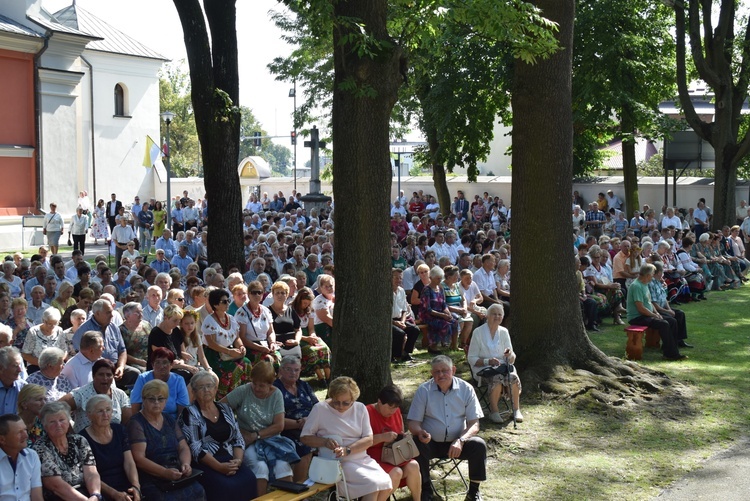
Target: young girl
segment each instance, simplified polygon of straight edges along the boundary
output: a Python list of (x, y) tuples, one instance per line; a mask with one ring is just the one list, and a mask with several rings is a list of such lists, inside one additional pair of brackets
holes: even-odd
[(183, 310), (184, 315), (180, 322), (180, 330), (182, 331), (184, 340), (182, 351), (183, 355), (188, 354), (192, 357), (184, 361), (186, 364), (194, 367), (200, 367), (206, 370), (211, 370), (204, 353), (201, 340), (198, 334), (196, 327), (199, 316), (198, 310)]

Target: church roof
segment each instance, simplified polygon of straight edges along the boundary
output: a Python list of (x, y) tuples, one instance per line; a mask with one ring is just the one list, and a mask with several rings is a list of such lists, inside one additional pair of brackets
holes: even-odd
[(69, 6), (56, 12), (54, 16), (61, 25), (95, 35), (102, 39), (92, 41), (87, 45), (87, 49), (97, 51), (113, 53), (166, 61), (165, 57), (85, 10), (73, 3)]
[(11, 19), (4, 16), (0, 15), (0, 31), (14, 34), (40, 38), (43, 36), (41, 34), (36, 32), (30, 28), (22, 25)]

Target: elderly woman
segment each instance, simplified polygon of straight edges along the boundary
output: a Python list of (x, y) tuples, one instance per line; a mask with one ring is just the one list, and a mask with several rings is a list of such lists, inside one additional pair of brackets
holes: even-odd
[(502, 423), (502, 417), (497, 406), (503, 390), (504, 376), (499, 374), (488, 378), (477, 376), (482, 369), (504, 365), (509, 374), (510, 387), (515, 420), (519, 422), (523, 422), (523, 416), (520, 410), (519, 401), (521, 390), (521, 383), (513, 364), (516, 358), (508, 330), (501, 326), (504, 314), (502, 305), (496, 303), (488, 308), (487, 323), (474, 331), (467, 358), (473, 375), (476, 380), (488, 385), (490, 420), (496, 423)]
[[(182, 357), (182, 349), (184, 341), (179, 325), (184, 315), (182, 308), (174, 304), (170, 304), (164, 309), (162, 321), (150, 331), (148, 342), (149, 361), (154, 350), (160, 347), (165, 348), (173, 353), (171, 370), (182, 377), (185, 381), (185, 384), (189, 383), (191, 377), (198, 371), (197, 367), (186, 364)], [(149, 363), (146, 368), (150, 370), (154, 368)]]
[(28, 435), (27, 442), (27, 446), (30, 447), (42, 436), (43, 432), (42, 423), (40, 419), (40, 412), (46, 402), (46, 393), (44, 388), (36, 384), (28, 383), (19, 391), (17, 405), (18, 416), (24, 421)]
[(130, 401), (126, 393), (113, 384), (114, 376), (114, 365), (111, 361), (102, 358), (93, 363), (92, 370), (93, 380), (89, 383), (72, 391), (60, 399), (75, 412), (75, 422), (74, 431), (78, 432), (90, 424), (85, 411), (87, 400), (97, 394), (106, 395), (111, 398), (113, 407), (112, 421), (126, 425), (131, 416), (131, 408)]
[(162, 347), (158, 347), (151, 352), (150, 364), (153, 369), (142, 374), (138, 377), (130, 394), (132, 414), (139, 412), (142, 406), (142, 388), (150, 381), (156, 379), (163, 381), (169, 386), (169, 399), (162, 411), (177, 419), (184, 408), (190, 405), (188, 393), (185, 380), (177, 374), (171, 371), (175, 357), (169, 349)]
[(39, 357), (43, 350), (49, 347), (57, 347), (67, 353), (66, 338), (61, 327), (59, 327), (59, 323), (61, 316), (59, 311), (55, 308), (50, 307), (43, 312), (41, 324), (31, 327), (25, 339), (23, 346), (21, 350), (22, 356), (28, 365), (29, 374), (35, 372), (40, 369)]
[(312, 310), (312, 304), (315, 298), (313, 292), (310, 288), (304, 287), (298, 291), (292, 304), (292, 308), (299, 318), (302, 331), (301, 346), (302, 356), (301, 361), (303, 374), (310, 374), (315, 373), (318, 381), (326, 384), (330, 379), (330, 368), (331, 354), (328, 345), (316, 335), (314, 324), (314, 314)]
[(418, 463), (413, 459), (399, 465), (393, 465), (382, 461), (382, 451), (385, 444), (393, 442), (403, 435), (404, 425), (400, 407), (403, 402), (403, 396), (401, 390), (396, 386), (390, 385), (383, 388), (380, 392), (376, 403), (367, 405), (367, 409), (373, 434), (373, 445), (367, 449), (367, 454), (374, 459), (390, 477), (394, 491), (404, 479), (415, 501), (421, 499), (422, 479)]
[[(473, 272), (469, 269), (464, 269), (459, 272), (460, 279), (459, 285), (468, 309), (473, 321), (473, 326), (479, 326), (485, 321), (486, 315), (486, 309), (480, 306), (483, 300), (481, 292), (478, 286), (473, 280)], [(462, 343), (465, 347), (465, 350), (468, 350), (469, 337), (460, 339)]]
[(7, 324), (12, 320), (13, 316), (11, 306), (11, 302), (12, 300), (8, 292), (0, 290), (0, 323), (8, 325)]
[(300, 318), (291, 306), (287, 304), (287, 299), (290, 289), (286, 283), (280, 281), (275, 283), (270, 290), (273, 297), (273, 302), (268, 308), (271, 314), (273, 321), (272, 325), (276, 341), (279, 345), (279, 351), (282, 356), (292, 355), (302, 359), (302, 353), (300, 344), (302, 339), (301, 320)]
[(248, 352), (248, 358), (254, 363), (263, 360), (271, 362), (277, 365), (281, 358), (278, 349), (279, 345), (276, 341), (275, 333), (273, 327), (273, 319), (268, 308), (260, 304), (265, 290), (258, 280), (250, 282), (248, 286), (248, 302), (238, 309), (234, 317), (239, 326), (240, 337)]
[(27, 302), (24, 298), (19, 297), (12, 300), (10, 304), (12, 313), (12, 317), (8, 319), (6, 323), (13, 331), (13, 345), (21, 350), (29, 331), (32, 326), (26, 315), (28, 307)]
[(230, 302), (228, 292), (221, 289), (215, 289), (208, 294), (208, 304), (213, 311), (203, 322), (202, 329), (206, 359), (219, 378), (218, 396), (223, 396), (250, 379), (251, 361), (245, 357), (246, 349), (239, 335), (239, 326), (233, 317), (226, 313)]
[(73, 390), (73, 386), (66, 376), (61, 374), (66, 354), (65, 350), (53, 346), (44, 349), (40, 354), (38, 360), (39, 370), (31, 375), (27, 378), (27, 383), (39, 385), (45, 388), (47, 402), (58, 400)]
[(141, 497), (140, 482), (136, 466), (131, 451), (126, 429), (121, 424), (112, 422), (112, 400), (105, 395), (95, 395), (86, 403), (86, 411), (90, 425), (80, 432), (90, 446), (96, 461), (96, 468), (100, 476), (102, 495), (109, 499), (116, 501), (139, 501)]
[(458, 332), (459, 321), (454, 318), (447, 306), (441, 283), (444, 277), (444, 273), (442, 269), (436, 266), (429, 271), (430, 284), (422, 289), (421, 298), (420, 319), (428, 326), (429, 354), (440, 354), (439, 345), (447, 346)]
[(348, 377), (340, 377), (333, 380), (329, 387), (329, 398), (316, 404), (311, 411), (301, 432), (301, 441), (308, 446), (318, 448), (321, 457), (340, 458), (346, 481), (346, 486), (341, 481), (337, 486), (338, 492), (346, 492), (347, 497), (356, 498), (360, 497), (365, 501), (386, 501), (392, 490), (392, 484), (389, 475), (365, 452), (373, 443), (373, 434), (365, 405), (357, 401), (360, 391), (355, 381)]
[(59, 287), (56, 297), (51, 301), (50, 306), (57, 308), (62, 316), (65, 312), (67, 308), (76, 304), (76, 300), (72, 296), (74, 286), (69, 282), (64, 281)]
[(240, 283), (233, 286), (229, 289), (232, 293), (233, 302), (230, 305), (227, 313), (234, 316), (239, 309), (248, 301), (248, 290), (245, 284)]
[(25, 293), (22, 279), (14, 274), (17, 268), (16, 264), (12, 261), (4, 261), (2, 264), (2, 271), (3, 273), (0, 277), (0, 283), (4, 283), (8, 285), (10, 294), (12, 298), (24, 297)]
[(410, 303), (414, 318), (418, 319), (420, 318), (421, 300), (421, 295), (424, 288), (429, 287), (430, 281), (429, 274), (430, 268), (427, 264), (423, 263), (416, 266), (416, 271), (418, 279), (414, 284), (411, 290)]
[(322, 274), (317, 278), (317, 289), (319, 294), (313, 301), (312, 306), (314, 313), (314, 323), (316, 335), (331, 347), (331, 337), (333, 322), (333, 315), (335, 299), (335, 280), (333, 276)]
[[(251, 373), (251, 383), (238, 387), (220, 401), (227, 404), (237, 413), (240, 430), (246, 446), (244, 461), (252, 470), (257, 480), (257, 492), (260, 496), (266, 493), (271, 467), (274, 479), (292, 481), (292, 470), (290, 464), (300, 460), (295, 451), (294, 442), (279, 435), (284, 428), (284, 419), (285, 413), (282, 394), (273, 384), (275, 377), (273, 366), (268, 362), (263, 361), (254, 366)], [(274, 466), (264, 460), (270, 451), (276, 458)]]
[(120, 331), (127, 350), (127, 365), (138, 368), (141, 370), (146, 370), (148, 357), (149, 347), (148, 341), (151, 330), (150, 324), (143, 319), (143, 310), (141, 304), (137, 302), (129, 302), (123, 306), (123, 313), (124, 321), (120, 326)]
[(134, 415), (127, 427), (133, 458), (138, 469), (143, 496), (148, 500), (171, 501), (180, 501), (185, 500), (198, 501), (207, 499), (201, 484), (195, 481), (191, 464), (191, 452), (181, 428), (171, 416), (163, 412), (169, 393), (167, 383), (156, 379), (147, 383), (142, 390), (144, 405), (140, 412)]
[(57, 401), (45, 404), (40, 413), (40, 417), (45, 433), (32, 447), (40, 457), (42, 483), (46, 499), (56, 499), (88, 501), (92, 498), (101, 499), (101, 483), (94, 456), (86, 439), (76, 434), (69, 434), (70, 422), (70, 408), (66, 403)]
[(625, 325), (620, 316), (626, 311), (622, 306), (624, 299), (624, 294), (619, 283), (610, 281), (603, 266), (601, 265), (601, 261), (604, 251), (597, 246), (593, 246), (589, 251), (590, 266), (582, 273), (584, 277), (589, 283), (594, 291), (604, 293), (610, 306), (615, 325)]
[[(444, 279), (442, 283), (446, 305), (454, 318), (459, 321), (459, 331), (463, 348), (464, 340), (468, 340), (471, 334), (473, 324), (473, 320), (468, 309), (468, 304), (465, 300), (464, 295), (458, 283), (459, 279), (459, 271), (457, 266), (447, 266), (444, 270)], [(450, 350), (454, 350), (458, 349), (457, 342), (457, 332), (451, 338)], [(500, 275), (501, 268), (498, 266), (498, 275)], [(502, 262), (507, 260), (500, 260)]]
[(297, 455), (302, 459), (293, 466), (294, 482), (304, 482), (308, 477), (308, 471), (312, 456), (312, 449), (301, 442), (300, 437), (301, 431), (312, 408), (318, 401), (314, 391), (308, 383), (300, 379), (302, 369), (298, 358), (293, 356), (285, 356), (282, 360), (277, 379), (274, 381), (274, 385), (280, 390), (283, 397), (285, 411), (283, 436), (292, 440), (295, 444)]
[(218, 385), (218, 378), (213, 372), (205, 371), (196, 374), (191, 380), (190, 385), (195, 401), (181, 412), (179, 422), (190, 448), (194, 466), (200, 466), (205, 473), (199, 480), (210, 499), (220, 499), (228, 501), (238, 501), (256, 498), (256, 479), (249, 467), (243, 464), (245, 444), (238, 425), (231, 408), (227, 404), (216, 402), (215, 398)]

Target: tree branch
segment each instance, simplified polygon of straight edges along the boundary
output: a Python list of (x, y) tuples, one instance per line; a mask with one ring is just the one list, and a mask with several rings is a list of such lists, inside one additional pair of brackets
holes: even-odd
[(742, 56), (736, 84), (732, 87), (732, 112), (734, 117), (740, 117), (742, 108), (748, 92), (748, 86), (750, 83), (750, 22), (746, 25), (742, 49)]
[(211, 0), (204, 3), (206, 15), (211, 30), (213, 71), (214, 85), (228, 94), (232, 101), (234, 106), (239, 106), (239, 80), (230, 76), (238, 74), (238, 58), (228, 57), (228, 54), (237, 54), (237, 37), (236, 30), (225, 30), (224, 26), (236, 26), (236, 13), (235, 0)]
[[(688, 11), (689, 35), (692, 56), (697, 70), (701, 78), (714, 89), (720, 85), (720, 80), (713, 66), (705, 59), (702, 45), (699, 8), (698, 0), (688, 0), (689, 12)], [(680, 4), (675, 3), (675, 12), (682, 12), (684, 20), (684, 7)], [(711, 51), (706, 46), (706, 52), (711, 55)], [(707, 43), (713, 44), (712, 40), (706, 40)], [(704, 26), (707, 21), (704, 18)], [(684, 24), (682, 28), (684, 35)], [(710, 19), (708, 22), (710, 28)]]
[(677, 81), (678, 91), (684, 114), (688, 123), (702, 139), (710, 142), (710, 125), (700, 119), (696, 111), (689, 94), (687, 82), (685, 34), (685, 14), (684, 7), (680, 4), (676, 3), (674, 7), (675, 11), (676, 25), (676, 51)]

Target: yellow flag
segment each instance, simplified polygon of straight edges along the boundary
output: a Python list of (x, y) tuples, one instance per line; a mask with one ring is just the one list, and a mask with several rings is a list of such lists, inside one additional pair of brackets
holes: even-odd
[(143, 166), (147, 168), (151, 168), (160, 156), (161, 152), (160, 148), (150, 136), (147, 136), (146, 141), (146, 146), (143, 163)]

